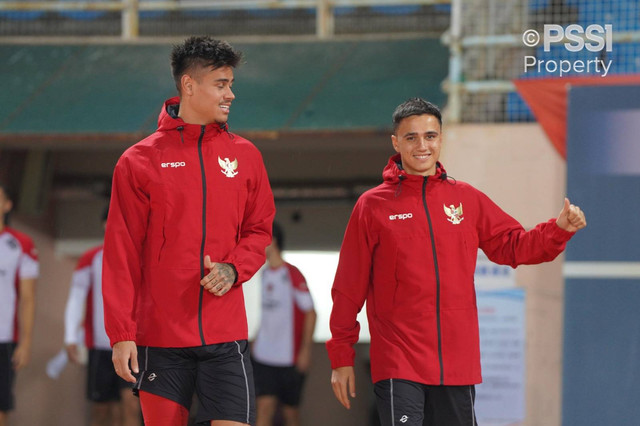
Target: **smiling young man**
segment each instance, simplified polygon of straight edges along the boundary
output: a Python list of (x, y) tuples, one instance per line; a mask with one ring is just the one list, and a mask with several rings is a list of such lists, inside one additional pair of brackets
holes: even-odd
[(136, 383), (146, 426), (186, 425), (193, 392), (199, 399), (198, 423), (219, 426), (254, 424), (255, 402), (252, 372), (247, 341), (248, 333), (242, 286), (265, 262), (265, 246), (270, 243), (272, 222), (275, 212), (273, 197), (260, 153), (248, 140), (229, 132), (227, 122), (233, 99), (234, 70), (242, 56), (227, 43), (207, 37), (191, 37), (173, 49), (171, 57), (172, 70), (179, 96), (166, 101), (160, 113), (157, 131), (125, 152), (115, 166), (110, 207), (105, 236), (103, 266), (103, 292), (106, 330), (113, 348), (113, 362), (116, 373), (125, 380)]
[(436, 106), (419, 98), (413, 98), (398, 106), (393, 115), (392, 145), (397, 154), (391, 157), (383, 172), (384, 182), (361, 196), (355, 206), (346, 230), (332, 292), (333, 306), (330, 321), (332, 338), (326, 343), (333, 370), (331, 381), (336, 398), (348, 409), (355, 394), (354, 351), (360, 328), (356, 318), (366, 299), (371, 341), (370, 352), (372, 377), (381, 424), (409, 426), (435, 425), (458, 426), (477, 426), (474, 409), (475, 385), (481, 381), (478, 322), (473, 278), (478, 247), (482, 249), (492, 261), (513, 266), (551, 261), (558, 255), (575, 232), (587, 225), (583, 212), (566, 199), (558, 217), (542, 223), (527, 231), (481, 192), (467, 184), (448, 177), (443, 166), (438, 162), (442, 140), (441, 113)]

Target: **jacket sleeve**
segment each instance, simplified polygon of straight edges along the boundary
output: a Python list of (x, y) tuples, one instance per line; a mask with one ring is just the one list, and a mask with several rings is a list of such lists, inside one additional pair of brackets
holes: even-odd
[(65, 324), (64, 341), (65, 345), (76, 344), (80, 343), (80, 331), (85, 313), (85, 308), (87, 299), (91, 284), (91, 271), (90, 264), (86, 264), (85, 259), (85, 255), (80, 260), (72, 276), (71, 285), (69, 294), (65, 310)]
[(553, 260), (563, 251), (568, 241), (574, 233), (563, 230), (556, 223), (556, 219), (551, 219), (538, 225), (529, 231), (525, 231), (521, 224), (502, 210), (484, 194), (479, 192), (480, 200), (479, 210), (481, 214), (478, 224), (479, 245), (491, 261), (501, 264), (509, 265), (513, 267), (524, 264), (537, 264)]
[(236, 246), (222, 262), (230, 263), (235, 267), (237, 274), (236, 285), (240, 285), (250, 279), (264, 263), (266, 258), (265, 251), (266, 246), (270, 244), (272, 235), (272, 225), (275, 214), (275, 209), (273, 196), (266, 171), (260, 153), (259, 158), (255, 184), (250, 187), (240, 230), (238, 242)]
[(360, 325), (356, 318), (364, 304), (370, 283), (374, 240), (369, 233), (370, 225), (363, 203), (359, 200), (353, 211), (347, 227), (340, 252), (340, 256), (332, 291), (333, 306), (330, 317), (330, 328), (332, 336), (326, 343), (332, 369), (340, 367), (354, 365), (355, 352), (353, 346), (359, 339)]
[(142, 272), (142, 246), (146, 233), (149, 210), (149, 198), (132, 169), (131, 158), (122, 156), (114, 170), (111, 199), (105, 235), (103, 259), (103, 279), (102, 288), (104, 305), (105, 329), (112, 345), (120, 341), (136, 341), (135, 301), (136, 291), (140, 284)]

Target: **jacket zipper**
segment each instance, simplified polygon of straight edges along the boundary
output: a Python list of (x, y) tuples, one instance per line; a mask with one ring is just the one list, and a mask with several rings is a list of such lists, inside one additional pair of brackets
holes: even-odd
[[(206, 199), (207, 201), (206, 177), (203, 158), (202, 147), (202, 142), (205, 131), (205, 127), (204, 124), (201, 128), (201, 132), (198, 141), (198, 152), (201, 170), (202, 188), (203, 192), (202, 196), (203, 200), (202, 209), (202, 238), (200, 252), (200, 277), (205, 277), (204, 259), (205, 253), (204, 255), (206, 236)], [(201, 286), (199, 294), (198, 311), (198, 321), (199, 333), (202, 345), (206, 345), (203, 331), (202, 320), (202, 308), (204, 292), (204, 287)]]
[(426, 200), (426, 187), (428, 178), (426, 175), (423, 180), (422, 191), (422, 198), (424, 209), (426, 213), (429, 229), (433, 256), (436, 281), (436, 309), (437, 323), (438, 345), (438, 352), (440, 371), (440, 385), (444, 385), (444, 372), (442, 348), (441, 329), (440, 295), (440, 283), (439, 270), (434, 236), (432, 223)]

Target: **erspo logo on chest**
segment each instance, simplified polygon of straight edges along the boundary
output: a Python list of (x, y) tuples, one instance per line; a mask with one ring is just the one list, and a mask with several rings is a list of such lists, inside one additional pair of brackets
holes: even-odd
[(186, 167), (186, 163), (184, 162), (165, 162), (161, 163), (161, 165), (162, 168), (171, 168)]
[(389, 218), (389, 220), (403, 220), (410, 219), (414, 216), (413, 215), (412, 213), (402, 213), (400, 214), (390, 215)]

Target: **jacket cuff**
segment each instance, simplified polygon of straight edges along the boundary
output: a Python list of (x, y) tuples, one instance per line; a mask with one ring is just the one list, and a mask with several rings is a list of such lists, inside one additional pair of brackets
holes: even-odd
[(136, 341), (136, 333), (121, 333), (123, 334), (116, 335), (112, 338), (110, 338), (110, 344), (112, 348), (116, 343), (124, 341)]
[(331, 368), (334, 369), (341, 367), (350, 366), (354, 366), (354, 360), (350, 358), (346, 357), (340, 357), (342, 358), (331, 359)]
[(235, 278), (233, 283), (234, 285), (237, 284), (238, 280), (238, 272), (234, 264), (232, 263), (225, 263), (228, 265), (232, 268), (235, 275)]
[(354, 366), (355, 351), (352, 347), (348, 347), (346, 351), (342, 351), (341, 350), (339, 354), (338, 351), (333, 344), (334, 343), (330, 340), (325, 343), (327, 349), (331, 364), (331, 368), (334, 369), (341, 367), (350, 366)]
[(575, 233), (573, 232), (567, 231), (558, 226), (555, 219), (548, 220), (553, 224), (552, 228), (553, 230), (551, 235), (552, 239), (553, 239), (559, 242), (568, 242)]

